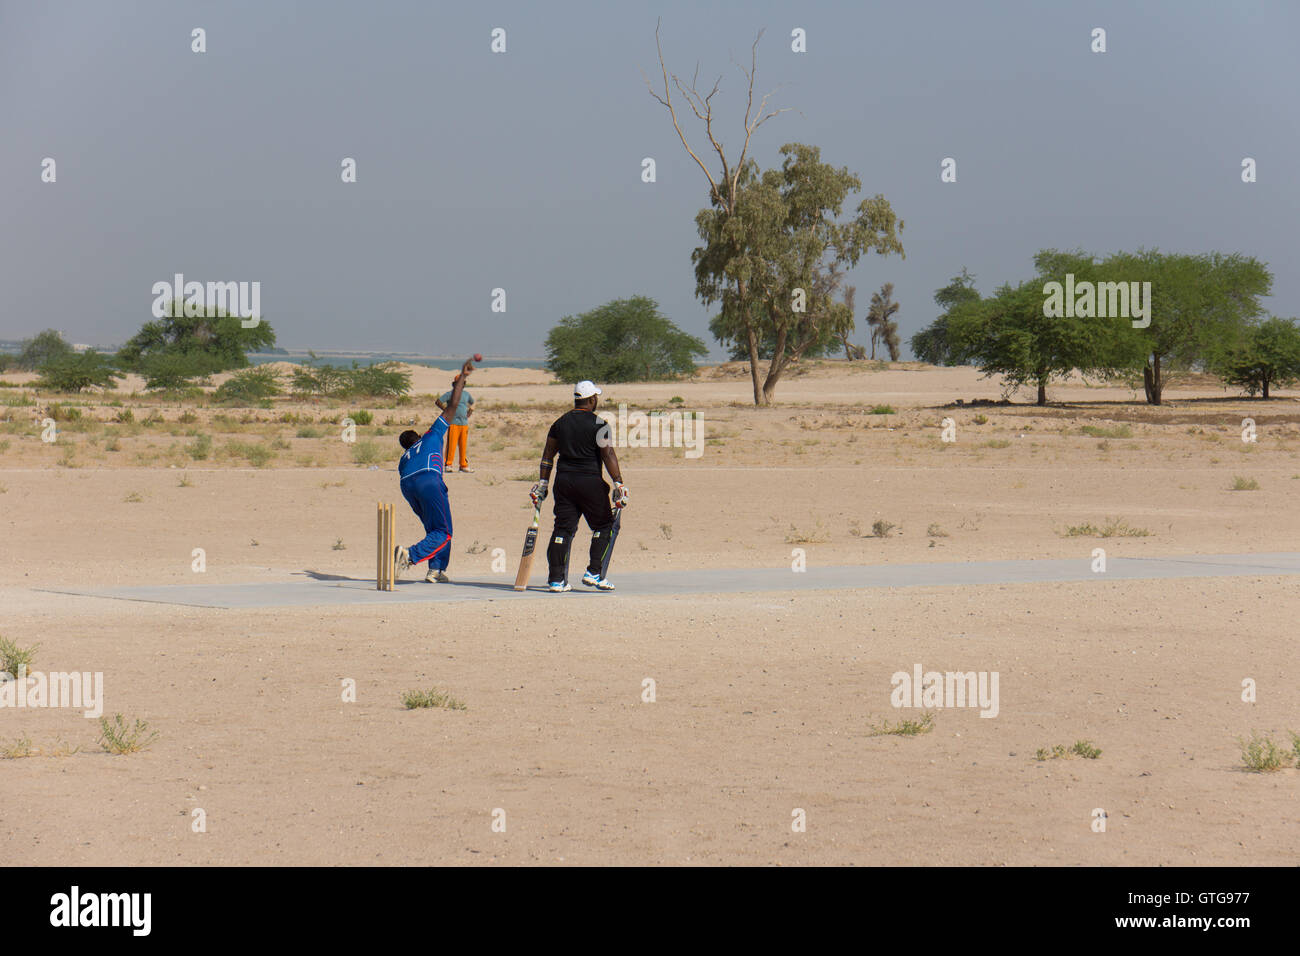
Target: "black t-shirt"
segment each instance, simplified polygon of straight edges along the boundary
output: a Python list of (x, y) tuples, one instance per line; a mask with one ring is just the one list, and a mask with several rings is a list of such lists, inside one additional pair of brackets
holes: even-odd
[(609, 441), (608, 424), (589, 410), (574, 409), (562, 416), (553, 423), (548, 433), (548, 439), (553, 438), (557, 441), (559, 457), (557, 472), (600, 475), (602, 467), (598, 437), (603, 431), (605, 444)]

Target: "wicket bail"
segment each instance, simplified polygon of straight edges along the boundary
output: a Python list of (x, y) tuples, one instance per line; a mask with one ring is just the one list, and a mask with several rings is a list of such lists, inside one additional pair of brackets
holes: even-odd
[(378, 539), (377, 554), (376, 590), (391, 591), (395, 589), (395, 551), (393, 527), (394, 506), (390, 503), (386, 504), (381, 502), (377, 504), (377, 535)]

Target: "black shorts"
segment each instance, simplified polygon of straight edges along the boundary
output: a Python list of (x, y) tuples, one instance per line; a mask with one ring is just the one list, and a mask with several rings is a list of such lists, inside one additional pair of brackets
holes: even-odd
[(592, 531), (603, 531), (612, 526), (612, 508), (609, 496), (610, 488), (600, 475), (562, 472), (557, 473), (553, 488), (555, 525), (557, 533), (569, 536), (576, 531), (580, 518), (584, 518)]

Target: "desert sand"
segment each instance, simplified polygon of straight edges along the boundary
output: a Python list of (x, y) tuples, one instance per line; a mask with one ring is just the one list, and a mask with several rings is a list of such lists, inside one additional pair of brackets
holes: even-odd
[[(14, 864), (789, 864), (1294, 865), (1300, 855), (1298, 771), (1246, 772), (1238, 739), (1258, 730), (1290, 749), (1288, 730), (1300, 731), (1300, 671), (1295, 642), (1300, 580), (1287, 576), (903, 589), (768, 592), (683, 598), (612, 594), (355, 607), (218, 610), (52, 593), (133, 585), (294, 581), (307, 574), (373, 579), (375, 501), (398, 501), (398, 540), (413, 545), (420, 529), (396, 488), (397, 432), (430, 423), (451, 373), (417, 368), (409, 403), (275, 401), (273, 408), (227, 408), (148, 397), (128, 378), (112, 395), (51, 396), (0, 388), (0, 479), (0, 636), (35, 650), (34, 669), (103, 672), (106, 709), (159, 734), (147, 750), (118, 756), (100, 750), (98, 722), (72, 709), (0, 708), (1, 851)], [(706, 438), (698, 458), (672, 447), (618, 449), (631, 497), (610, 578), (632, 571), (1066, 558), (1300, 551), (1300, 405), (1289, 391), (1267, 402), (1235, 396), (1208, 379), (1177, 382), (1154, 409), (1129, 388), (1077, 381), (1051, 387), (1046, 409), (1003, 396), (974, 370), (822, 362), (782, 381), (775, 406), (754, 409), (742, 367), (705, 368), (690, 382), (606, 386), (604, 407), (697, 413)], [(472, 380), (471, 474), (448, 475), (456, 530), (450, 575), (512, 580), (531, 510), (527, 497), (547, 424), (569, 405), (570, 388), (535, 370), (479, 369)], [(1000, 673), (999, 715), (940, 707), (928, 734), (872, 736), (873, 728), (921, 713), (891, 706), (891, 674), (924, 669)], [(404, 709), (402, 692), (436, 687), (455, 695), (466, 709)], [(1099, 758), (1036, 759), (1038, 750), (1085, 739), (1102, 749)], [(374, 418), (344, 443), (340, 419), (365, 408)], [(41, 441), (42, 421), (58, 416), (57, 441)], [(1258, 441), (1242, 442), (1243, 418), (1254, 419)], [(584, 528), (571, 567), (586, 557)]]

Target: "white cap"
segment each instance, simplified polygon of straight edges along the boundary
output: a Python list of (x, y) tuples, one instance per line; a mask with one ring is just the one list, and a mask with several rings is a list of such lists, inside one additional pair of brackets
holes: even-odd
[(602, 394), (601, 389), (596, 386), (592, 381), (584, 380), (577, 383), (574, 388), (574, 398), (580, 400), (596, 395)]

